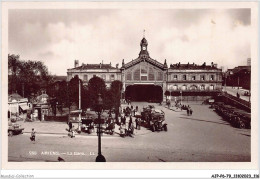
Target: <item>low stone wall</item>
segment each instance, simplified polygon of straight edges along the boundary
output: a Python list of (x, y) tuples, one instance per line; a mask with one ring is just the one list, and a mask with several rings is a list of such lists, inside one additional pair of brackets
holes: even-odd
[[(206, 101), (204, 100), (209, 99), (213, 97), (211, 96), (182, 96), (182, 100), (183, 102), (196, 101)], [(171, 101), (175, 101), (175, 97), (176, 97), (176, 100), (181, 100), (181, 97), (180, 96), (172, 96), (171, 99)]]
[(46, 116), (45, 114), (44, 119), (44, 121), (48, 121), (59, 122), (63, 122), (67, 123), (68, 121), (68, 116)]

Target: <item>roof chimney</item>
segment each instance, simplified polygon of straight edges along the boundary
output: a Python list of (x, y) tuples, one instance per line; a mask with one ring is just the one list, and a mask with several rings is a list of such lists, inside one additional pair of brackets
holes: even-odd
[(100, 62), (100, 69), (102, 65)]
[(79, 66), (79, 60), (75, 60), (74, 62), (74, 66), (75, 68)]
[(124, 62), (124, 58), (122, 61), (122, 68), (124, 68), (125, 63)]

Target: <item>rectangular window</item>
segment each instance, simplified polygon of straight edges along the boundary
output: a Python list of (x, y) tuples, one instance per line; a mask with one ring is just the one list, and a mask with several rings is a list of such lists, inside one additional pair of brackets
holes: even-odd
[(150, 81), (154, 81), (155, 79), (154, 74), (153, 73), (149, 73), (149, 79)]
[(110, 80), (113, 81), (115, 80), (115, 75), (113, 74), (111, 75), (110, 76)]
[(105, 82), (106, 80), (106, 75), (104, 74), (102, 74), (101, 77)]
[(147, 81), (147, 76), (141, 76), (141, 80), (143, 81)]
[(201, 75), (200, 78), (201, 81), (205, 81), (205, 75)]
[(210, 80), (213, 81), (214, 79), (214, 75), (210, 75)]
[(84, 75), (83, 77), (83, 81), (88, 81), (88, 75)]
[(147, 74), (147, 71), (146, 70), (142, 68), (141, 70), (141, 74)]
[(140, 80), (140, 69), (138, 69), (134, 71), (134, 80)]
[(178, 76), (177, 78), (177, 75), (173, 75), (173, 80), (177, 80)]
[(184, 74), (182, 77), (182, 80), (186, 80), (187, 78), (186, 74), (185, 76)]
[(147, 70), (142, 68), (141, 71), (141, 80), (143, 81), (147, 81), (148, 77)]
[(192, 76), (192, 81), (195, 81), (196, 80), (196, 76)]
[(163, 73), (162, 72), (158, 72), (157, 76), (157, 80), (161, 81), (162, 79), (163, 81)]
[(126, 77), (128, 81), (131, 81), (132, 79), (132, 74), (131, 73), (127, 73), (127, 76)]

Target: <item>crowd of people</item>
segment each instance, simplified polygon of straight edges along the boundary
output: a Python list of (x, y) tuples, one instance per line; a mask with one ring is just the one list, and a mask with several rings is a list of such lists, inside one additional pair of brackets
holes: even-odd
[[(130, 105), (130, 103), (128, 103), (128, 106), (124, 107), (120, 113), (119, 120), (119, 124), (120, 128), (119, 128), (121, 136), (122, 135), (127, 135), (132, 137), (132, 134), (134, 134), (134, 129), (136, 129), (140, 130), (141, 128), (140, 120), (141, 122), (140, 114), (138, 106), (137, 105), (134, 109), (134, 106)], [(134, 125), (134, 121), (135, 123), (135, 128)]]

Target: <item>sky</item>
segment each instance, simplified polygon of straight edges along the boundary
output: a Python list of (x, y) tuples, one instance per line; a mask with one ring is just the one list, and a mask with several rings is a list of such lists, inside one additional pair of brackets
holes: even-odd
[(166, 59), (168, 64), (184, 63), (207, 64), (216, 63), (225, 69), (247, 64), (247, 58), (251, 57), (250, 48), (251, 50), (250, 41), (252, 32), (251, 23), (251, 14), (250, 9), (52, 9), (36, 9), (32, 10), (28, 9), (9, 9), (8, 38), (8, 42), (9, 46), (8, 53), (19, 55), (22, 60), (32, 60), (43, 61), (48, 68), (49, 72), (54, 75), (66, 75), (68, 69), (74, 67), (74, 60), (78, 59), (80, 64), (107, 63), (111, 63), (114, 67), (118, 63), (120, 68), (124, 58), (125, 63), (137, 58), (140, 50), (140, 42), (144, 35), (148, 42), (148, 49), (150, 57), (162, 63)]

